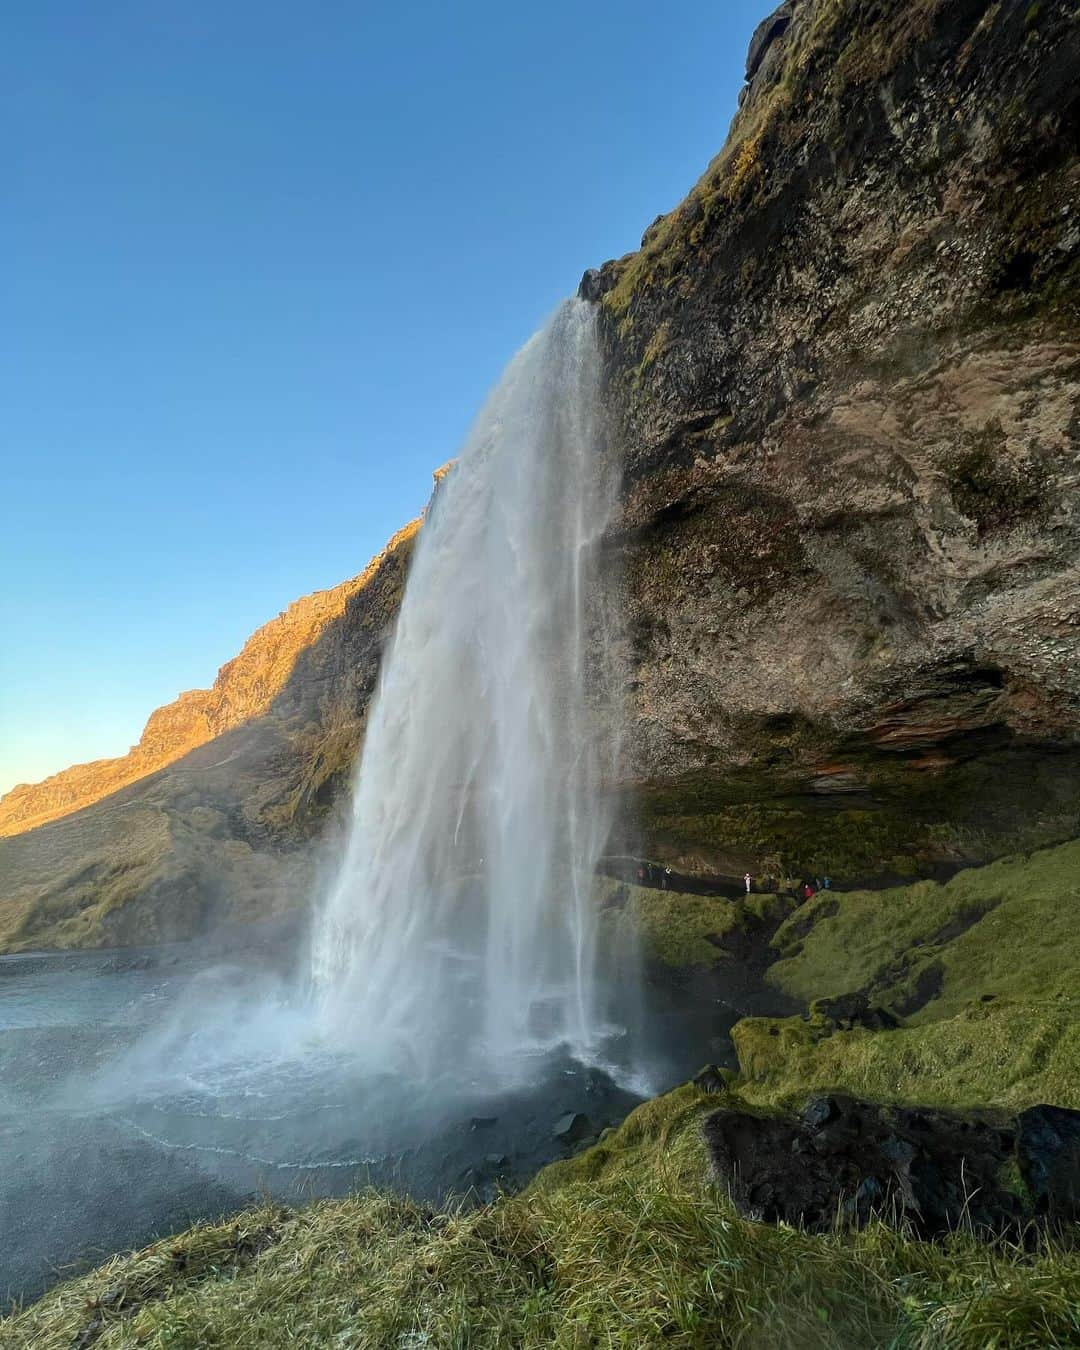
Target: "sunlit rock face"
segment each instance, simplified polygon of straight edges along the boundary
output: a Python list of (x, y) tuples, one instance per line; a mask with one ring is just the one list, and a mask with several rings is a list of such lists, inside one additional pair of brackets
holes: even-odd
[(249, 638), (239, 655), (222, 666), (211, 688), (182, 692), (175, 701), (151, 713), (139, 742), (124, 756), (71, 767), (38, 784), (19, 785), (0, 799), (0, 836), (21, 833), (98, 801), (124, 786), (169, 765), (197, 747), (266, 712), (287, 685), (302, 654), (316, 642), (330, 624), (341, 618), (351, 598), (364, 590), (383, 558), (380, 554), (365, 571), (331, 589), (314, 593), (294, 602)]

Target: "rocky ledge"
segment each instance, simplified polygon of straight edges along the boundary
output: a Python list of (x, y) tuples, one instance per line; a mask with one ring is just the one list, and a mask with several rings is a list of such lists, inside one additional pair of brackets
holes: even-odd
[(886, 1107), (836, 1095), (811, 1097), (797, 1114), (763, 1114), (737, 1106), (721, 1108), (704, 1119), (702, 1129), (715, 1174), (745, 1216), (827, 1232), (839, 1220), (861, 1225), (876, 1217), (903, 1223), (924, 1238), (966, 1227), (985, 1233), (1017, 1235), (1033, 1221), (1062, 1225), (1080, 1218), (1080, 1112), (1040, 1104), (1009, 1118), (920, 1108)]

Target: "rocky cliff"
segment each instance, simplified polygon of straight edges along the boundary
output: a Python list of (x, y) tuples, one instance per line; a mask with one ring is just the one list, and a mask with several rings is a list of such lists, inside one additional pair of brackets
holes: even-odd
[(806, 0), (781, 6), (754, 37), (743, 99), (726, 146), (682, 204), (647, 229), (640, 251), (585, 275), (581, 292), (601, 305), (611, 408), (626, 463), (623, 533), (637, 680), (632, 692), (634, 778), (644, 789), (644, 816), (656, 853), (686, 864), (815, 867), (855, 874), (916, 871), (1075, 834), (1080, 795), (1080, 613), (1080, 330), (1077, 323), (1080, 274), (1080, 25), (1074, 4), (923, 0), (900, 6), (873, 0)]
[[(222, 666), (211, 688), (183, 692), (175, 701), (152, 712), (138, 743), (125, 756), (76, 765), (35, 784), (20, 784), (0, 799), (0, 836), (20, 833), (99, 801), (122, 787), (171, 764), (195, 748), (267, 711), (287, 684), (302, 653), (308, 650), (332, 622), (342, 617), (351, 598), (366, 588), (386, 556), (384, 551), (363, 572), (333, 588), (302, 597), (250, 636), (238, 656)], [(408, 527), (387, 547), (390, 552), (413, 527)]]
[[(621, 518), (609, 545), (621, 557), (633, 734), (625, 784), (650, 853), (687, 873), (828, 871), (849, 881), (920, 875), (1075, 836), (1080, 805), (1080, 514), (1080, 85), (1080, 20), (1072, 2), (998, 0), (791, 0), (761, 25), (751, 50), (747, 85), (726, 145), (682, 204), (647, 229), (640, 251), (585, 274), (581, 293), (599, 306), (612, 440), (625, 465)], [(263, 647), (223, 690), (196, 700), (164, 740), (182, 754), (186, 735), (213, 739), (90, 807), (0, 844), (0, 940), (9, 946), (146, 940), (296, 904), (306, 886), (299, 844), (319, 828), (358, 746), (381, 647), (400, 594), (411, 535), (407, 532), (327, 616), (308, 620), (314, 641), (263, 666)], [(38, 796), (33, 807), (7, 806), (8, 829), (72, 806)]]

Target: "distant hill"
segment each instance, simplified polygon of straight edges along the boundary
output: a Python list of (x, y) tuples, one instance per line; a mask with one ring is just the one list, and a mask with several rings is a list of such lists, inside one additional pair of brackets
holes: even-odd
[(210, 928), (279, 915), (309, 898), (302, 843), (322, 818), (350, 771), (360, 742), (364, 711), (376, 682), (380, 652), (396, 615), (419, 518), (400, 530), (361, 573), (336, 587), (301, 599), (253, 635), (236, 658), (223, 666), (210, 690), (191, 691), (151, 715), (139, 744), (124, 757), (76, 766), (35, 785), (16, 787), (0, 804), (0, 914), (0, 949), (127, 945), (186, 938)]
[(378, 558), (362, 572), (332, 588), (301, 597), (249, 637), (238, 655), (221, 667), (211, 688), (182, 692), (173, 702), (151, 712), (139, 742), (124, 756), (75, 765), (34, 784), (20, 784), (0, 799), (0, 835), (14, 835), (81, 809), (162, 768), (215, 737), (266, 711), (289, 679), (301, 652), (309, 648), (332, 621), (340, 618), (349, 599), (366, 585), (379, 562)]

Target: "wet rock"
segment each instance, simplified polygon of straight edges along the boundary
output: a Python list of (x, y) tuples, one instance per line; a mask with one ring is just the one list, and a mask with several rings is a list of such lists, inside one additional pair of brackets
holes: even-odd
[(837, 1113), (836, 1105), (832, 1098), (826, 1097), (813, 1098), (806, 1103), (800, 1115), (803, 1122), (810, 1131), (815, 1132), (819, 1131), (834, 1118)]
[(591, 1123), (586, 1115), (580, 1112), (569, 1112), (560, 1117), (552, 1128), (552, 1137), (564, 1143), (580, 1143), (594, 1133)]
[(1028, 1109), (1019, 1115), (1017, 1151), (1024, 1160), (1024, 1176), (1037, 1213), (1056, 1218), (1071, 1219), (1080, 1213), (1080, 1112), (1054, 1106), (1040, 1105)]
[(600, 299), (603, 293), (600, 287), (600, 273), (598, 269), (590, 268), (585, 271), (579, 284), (578, 293), (579, 298), (588, 302), (594, 303)]
[(618, 279), (618, 263), (610, 259), (598, 269), (594, 268), (587, 269), (583, 275), (577, 293), (580, 299), (593, 303), (598, 302), (605, 294), (613, 288)]
[(908, 1222), (921, 1236), (935, 1236), (968, 1224), (983, 1232), (1016, 1232), (1031, 1220), (1049, 1216), (1069, 1222), (1080, 1215), (1080, 1112), (1042, 1105), (1011, 1119), (926, 1109), (884, 1107), (837, 1095), (810, 1098), (798, 1115), (758, 1115), (742, 1109), (720, 1109), (705, 1119), (703, 1131), (716, 1177), (727, 1185), (742, 1212), (757, 1219), (803, 1225), (815, 1231), (829, 1228), (838, 1214), (859, 1226), (875, 1216)]

